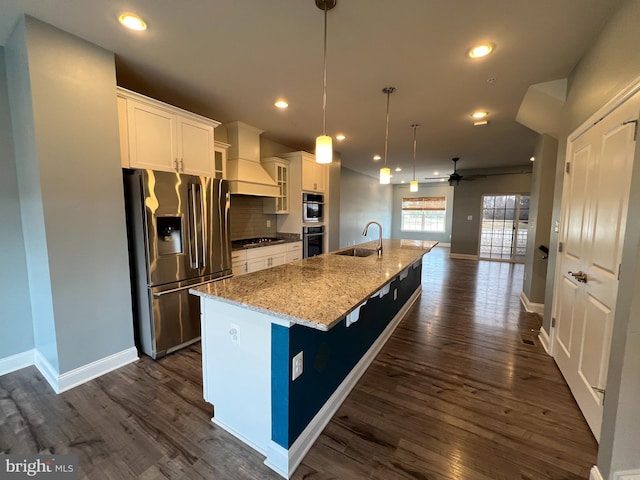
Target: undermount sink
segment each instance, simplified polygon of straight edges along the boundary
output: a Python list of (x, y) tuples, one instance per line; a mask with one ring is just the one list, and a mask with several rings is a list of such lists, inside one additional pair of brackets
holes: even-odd
[(334, 252), (335, 255), (351, 256), (358, 257), (367, 257), (371, 255), (376, 254), (376, 250), (371, 249), (359, 248), (351, 248), (345, 250)]

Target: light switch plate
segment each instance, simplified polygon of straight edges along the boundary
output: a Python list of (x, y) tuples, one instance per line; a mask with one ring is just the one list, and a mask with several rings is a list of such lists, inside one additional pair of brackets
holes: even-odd
[(302, 351), (293, 357), (292, 362), (292, 380), (294, 380), (300, 376), (303, 372), (303, 351)]

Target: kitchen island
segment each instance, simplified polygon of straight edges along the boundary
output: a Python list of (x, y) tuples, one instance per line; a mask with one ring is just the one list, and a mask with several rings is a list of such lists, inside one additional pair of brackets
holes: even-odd
[[(266, 456), (265, 463), (285, 478), (289, 478), (315, 440), (421, 292), (422, 256), (433, 248), (438, 242), (383, 239), (383, 256), (375, 254), (376, 241), (194, 288), (190, 292), (201, 297), (203, 374), (204, 399), (214, 405), (214, 422)], [(368, 251), (374, 254), (363, 257), (348, 254), (365, 255)]]

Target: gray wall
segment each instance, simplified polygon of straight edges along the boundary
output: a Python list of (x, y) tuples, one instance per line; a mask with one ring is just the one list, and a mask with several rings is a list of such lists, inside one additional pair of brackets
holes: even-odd
[[(433, 184), (419, 184), (419, 192), (413, 193), (409, 191), (409, 185), (403, 184), (393, 186), (393, 193), (392, 238), (431, 240), (437, 241), (441, 244), (449, 244), (451, 240), (451, 231), (453, 212), (453, 208), (454, 188), (445, 183), (437, 183)], [(402, 208), (402, 201), (403, 197), (421, 197), (423, 196), (445, 196), (447, 200), (446, 203), (446, 209), (445, 232), (404, 232), (401, 230)]]
[(122, 179), (120, 165), (114, 58), (113, 54), (27, 16), (18, 24), (6, 47), (6, 59), (23, 229), (30, 287), (30, 298), (34, 319), (35, 348), (57, 372), (61, 374), (133, 347), (133, 331)]
[(532, 173), (531, 192), (527, 246), (523, 287), (523, 291), (530, 302), (540, 304), (544, 303), (548, 259), (543, 258), (543, 254), (537, 249), (541, 244), (549, 248), (553, 205), (553, 196), (558, 144), (557, 140), (547, 134), (539, 136), (534, 152), (535, 160)]
[(378, 221), (383, 226), (383, 238), (391, 238), (392, 198), (393, 187), (389, 185), (380, 185), (379, 179), (364, 175), (343, 167), (340, 174), (340, 235), (339, 248), (361, 243), (378, 238), (378, 232), (375, 226), (370, 229), (368, 237), (363, 237), (362, 232), (366, 224), (373, 220)]
[[(638, 433), (640, 429), (640, 417), (637, 406), (640, 396), (640, 304), (640, 266), (638, 256), (640, 245), (640, 229), (637, 218), (640, 207), (640, 155), (637, 147), (631, 189), (617, 307), (613, 330), (613, 336), (607, 386), (607, 400), (605, 404), (598, 460), (598, 467), (604, 479), (612, 479), (614, 472), (629, 469), (640, 469), (640, 459), (638, 455)], [(622, 90), (640, 77), (640, 29), (640, 0), (628, 0), (621, 6), (583, 57), (570, 76), (568, 97), (562, 112), (562, 128), (559, 145), (554, 199), (553, 220), (559, 220), (561, 201), (563, 172), (568, 135)], [(558, 237), (552, 230), (551, 237), (551, 252), (548, 270), (543, 329), (550, 332), (551, 308)]]
[[(495, 175), (468, 181), (463, 180), (455, 189), (453, 208), (453, 219), (451, 237), (451, 254), (478, 256), (479, 251), (479, 233), (482, 208), (482, 196), (486, 194), (492, 194), (529, 193), (531, 186), (531, 173), (521, 174)], [(471, 220), (467, 219), (471, 215)]]
[(26, 259), (20, 214), (20, 208), (9, 105), (6, 77), (4, 49), (0, 47), (0, 169), (2, 173), (0, 177), (0, 255), (0, 330), (0, 359), (33, 349), (34, 343)]

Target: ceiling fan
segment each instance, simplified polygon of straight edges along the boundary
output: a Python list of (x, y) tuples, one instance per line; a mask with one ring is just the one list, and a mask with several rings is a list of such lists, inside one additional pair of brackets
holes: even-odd
[[(454, 171), (448, 178), (449, 186), (458, 186), (461, 180), (471, 181), (492, 176), (507, 175), (512, 175), (522, 173), (528, 173), (532, 170), (522, 169), (518, 169), (518, 171), (495, 172), (491, 172), (467, 175), (460, 175), (457, 171), (457, 162), (461, 159), (455, 156), (452, 160), (454, 164)], [(444, 181), (448, 177), (444, 176), (439, 177), (424, 177), (425, 180), (437, 180)]]
[[(459, 157), (455, 157), (451, 159), (454, 163), (454, 171), (448, 178), (448, 182), (450, 186), (454, 186), (458, 185), (463, 178), (463, 176), (457, 173), (457, 163), (460, 159)], [(425, 177), (425, 180), (443, 180), (447, 177)]]

